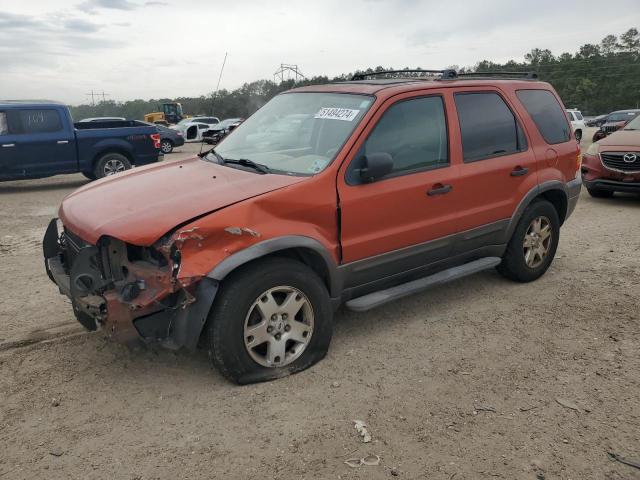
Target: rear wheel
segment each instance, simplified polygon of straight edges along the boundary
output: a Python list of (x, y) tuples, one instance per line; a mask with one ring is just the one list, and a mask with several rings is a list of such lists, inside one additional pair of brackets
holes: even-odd
[(587, 188), (588, 194), (594, 198), (609, 198), (613, 197), (614, 193), (613, 191), (597, 189), (595, 188)]
[(576, 130), (575, 132), (575, 136), (577, 141), (580, 142), (582, 138), (582, 131), (580, 130)]
[(332, 334), (332, 311), (327, 290), (321, 279), (305, 265), (292, 259), (270, 258), (242, 267), (225, 279), (217, 296), (209, 318), (207, 330), (207, 341), (209, 354), (212, 364), (227, 378), (237, 383), (246, 384), (279, 378), (305, 369), (319, 361), (326, 355)]
[(107, 153), (96, 162), (94, 169), (94, 174), (97, 179), (113, 175), (132, 168), (131, 164), (127, 158), (123, 155), (118, 153)]
[(501, 263), (497, 268), (502, 275), (512, 280), (523, 282), (529, 282), (535, 280), (544, 274), (549, 267), (555, 255), (559, 241), (560, 225), (558, 214), (554, 206), (546, 200), (538, 200), (531, 204), (524, 212), (509, 242)]
[(171, 141), (167, 139), (163, 139), (161, 142), (161, 150), (164, 154), (168, 154), (172, 152), (174, 147), (172, 142)]

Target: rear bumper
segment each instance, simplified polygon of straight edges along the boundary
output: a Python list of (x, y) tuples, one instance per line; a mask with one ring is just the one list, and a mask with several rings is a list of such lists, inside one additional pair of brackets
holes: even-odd
[(568, 202), (567, 205), (567, 212), (565, 218), (565, 220), (569, 218), (575, 209), (578, 201), (581, 190), (582, 184), (583, 183), (581, 177), (578, 177), (571, 181), (566, 184), (567, 190), (566, 189)]
[[(81, 245), (71, 253), (68, 247), (61, 244), (57, 219), (52, 219), (43, 239), (43, 252), (46, 273), (62, 294), (70, 298), (76, 319), (89, 331), (102, 330), (109, 338), (119, 343), (134, 345), (140, 342), (158, 342), (167, 347), (175, 349), (182, 347), (195, 349), (217, 291), (219, 282), (208, 278), (201, 279), (190, 292), (176, 283), (163, 271), (134, 263), (127, 263), (129, 278), (120, 282), (106, 277), (102, 263), (99, 247), (85, 244)], [(75, 245), (78, 241), (70, 241)]]

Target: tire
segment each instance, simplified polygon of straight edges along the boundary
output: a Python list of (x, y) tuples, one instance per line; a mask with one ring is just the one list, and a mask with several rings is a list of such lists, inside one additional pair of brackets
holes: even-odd
[(127, 158), (123, 155), (118, 153), (108, 153), (97, 159), (94, 169), (94, 174), (96, 179), (103, 178), (132, 168), (131, 164)]
[(172, 140), (164, 139), (162, 140), (161, 141), (161, 150), (164, 154), (168, 154), (172, 152), (174, 147)]
[[(327, 353), (332, 334), (333, 314), (327, 289), (321, 279), (307, 266), (295, 260), (274, 257), (254, 262), (231, 273), (222, 283), (209, 316), (206, 328), (206, 341), (211, 362), (226, 378), (239, 384), (255, 383), (283, 377), (304, 370), (321, 360)], [(284, 300), (294, 299), (298, 313), (287, 319), (286, 311), (292, 312), (296, 309), (287, 309)], [(285, 348), (282, 358), (277, 354)]]
[(575, 137), (578, 142), (581, 142), (582, 136), (582, 131), (580, 130), (576, 130), (575, 133)]
[(96, 180), (95, 174), (92, 172), (82, 172), (83, 175), (88, 179), (94, 181), (92, 180)]
[(613, 197), (614, 193), (613, 191), (597, 189), (595, 188), (587, 188), (587, 190), (590, 196), (594, 198), (609, 198)]
[[(557, 211), (551, 203), (545, 200), (536, 200), (526, 208), (509, 242), (501, 264), (496, 268), (505, 278), (520, 282), (530, 282), (536, 280), (546, 272), (554, 258), (559, 241), (560, 223)], [(536, 229), (534, 221), (541, 221), (540, 228)], [(546, 238), (543, 233), (548, 231), (550, 235)], [(548, 226), (548, 230), (542, 226)]]

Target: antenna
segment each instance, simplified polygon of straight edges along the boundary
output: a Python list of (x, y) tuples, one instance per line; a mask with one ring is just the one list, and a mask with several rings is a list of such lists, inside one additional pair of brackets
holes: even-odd
[(215, 91), (213, 96), (211, 108), (211, 115), (215, 114), (214, 113), (214, 107), (222, 77), (224, 69), (226, 64), (228, 53), (229, 52), (225, 52), (225, 54), (222, 66), (220, 72), (219, 77)]

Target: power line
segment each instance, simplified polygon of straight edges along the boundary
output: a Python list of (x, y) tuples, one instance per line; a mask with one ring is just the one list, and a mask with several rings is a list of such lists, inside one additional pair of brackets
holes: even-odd
[(101, 96), (102, 98), (102, 102), (105, 102), (107, 96), (110, 96), (110, 94), (105, 93), (104, 90), (101, 92), (96, 92), (92, 89), (90, 93), (86, 93), (85, 95), (91, 97), (91, 102), (92, 106), (95, 106), (95, 99), (97, 96), (98, 100)]

